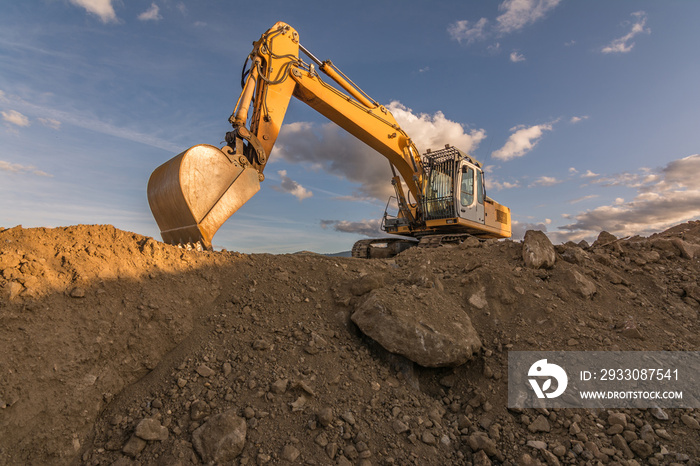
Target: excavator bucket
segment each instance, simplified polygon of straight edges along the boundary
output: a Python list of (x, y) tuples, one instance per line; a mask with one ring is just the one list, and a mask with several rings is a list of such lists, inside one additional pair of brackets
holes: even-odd
[(260, 189), (259, 173), (248, 164), (244, 156), (235, 154), (228, 145), (222, 149), (209, 145), (202, 144), (191, 147), (157, 168), (150, 177), (147, 190), (150, 208), (159, 227), (164, 242), (174, 244), (201, 243), (204, 248), (211, 250), (213, 237), (221, 225)]

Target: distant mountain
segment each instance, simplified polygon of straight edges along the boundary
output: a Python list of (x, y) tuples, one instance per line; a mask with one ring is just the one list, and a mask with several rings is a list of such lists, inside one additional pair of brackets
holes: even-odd
[(333, 257), (352, 257), (351, 251), (345, 251), (341, 252), (327, 254), (323, 254), (326, 256)]
[(293, 253), (296, 254), (302, 254), (321, 255), (331, 257), (352, 257), (351, 252), (352, 251), (346, 251), (334, 253), (329, 253), (325, 254), (313, 252), (314, 251), (302, 250), (304, 251), (300, 251)]

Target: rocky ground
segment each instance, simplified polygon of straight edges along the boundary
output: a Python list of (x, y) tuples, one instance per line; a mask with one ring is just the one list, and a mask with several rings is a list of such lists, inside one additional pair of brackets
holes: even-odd
[(648, 238), (616, 238), (603, 232), (593, 245), (568, 243), (553, 249), (534, 232), (524, 241), (467, 241), (458, 246), (409, 250), (392, 259), (363, 260), (307, 254), (277, 255), (187, 251), (108, 226), (80, 226), (52, 229), (0, 229), (0, 464), (166, 465), (203, 464), (420, 464), (593, 464), (700, 464), (700, 412), (686, 409), (516, 409), (507, 409), (507, 357), (510, 350), (698, 350), (700, 346), (700, 222), (689, 222)]

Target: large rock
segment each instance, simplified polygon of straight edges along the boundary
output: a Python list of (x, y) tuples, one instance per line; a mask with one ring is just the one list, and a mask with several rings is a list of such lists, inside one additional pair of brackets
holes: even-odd
[(17, 282), (11, 281), (5, 286), (4, 290), (5, 290), (4, 294), (6, 298), (10, 301), (12, 301), (16, 299), (25, 288), (21, 284)]
[(556, 253), (554, 247), (549, 239), (544, 232), (536, 230), (528, 230), (525, 234), (523, 242), (522, 251), (523, 258), (527, 267), (538, 269), (542, 268), (549, 269), (554, 266), (556, 258)]
[(153, 418), (146, 418), (141, 420), (135, 429), (135, 435), (143, 440), (152, 441), (162, 441), (167, 439), (169, 434), (167, 427), (162, 426), (158, 420)]
[(384, 280), (383, 276), (379, 275), (366, 275), (357, 279), (351, 283), (350, 288), (351, 293), (355, 296), (361, 296), (375, 289), (380, 288), (384, 285)]
[(570, 263), (578, 265), (583, 265), (591, 261), (590, 255), (580, 247), (576, 245), (571, 246), (568, 242), (566, 245), (559, 246), (556, 250), (558, 251), (562, 259)]
[(667, 238), (655, 238), (650, 241), (650, 243), (654, 249), (661, 251), (665, 257), (669, 258), (671, 257), (680, 255), (681, 253), (677, 246), (675, 246), (672, 240)]
[(482, 432), (476, 432), (468, 437), (468, 443), (473, 452), (483, 451), (489, 456), (494, 456), (498, 454), (499, 450), (496, 444), (486, 433)]
[(592, 245), (594, 247), (603, 247), (611, 244), (617, 241), (618, 238), (612, 234), (606, 231), (601, 231), (599, 235)]
[(672, 241), (673, 245), (677, 248), (683, 258), (692, 259), (696, 257), (700, 256), (700, 245), (689, 243), (679, 238), (673, 238)]
[(412, 289), (408, 288), (396, 290), (387, 288), (373, 290), (358, 306), (351, 318), (361, 331), (376, 341), (390, 352), (400, 354), (424, 367), (440, 367), (461, 365), (471, 359), (473, 353), (481, 349), (481, 342), (467, 314), (459, 304), (434, 288)]
[(205, 463), (224, 463), (229, 462), (241, 454), (245, 444), (246, 434), (246, 423), (244, 419), (236, 415), (234, 410), (230, 410), (223, 413), (213, 416), (203, 425), (195, 430), (192, 435), (193, 439), (193, 444), (197, 452)]
[(629, 448), (639, 457), (643, 459), (647, 458), (652, 455), (653, 451), (653, 447), (643, 440), (634, 440), (629, 444)]
[(574, 291), (582, 297), (588, 299), (592, 299), (593, 295), (597, 292), (596, 284), (590, 279), (583, 274), (576, 270), (572, 269), (566, 272), (565, 277), (567, 284), (567, 288)]

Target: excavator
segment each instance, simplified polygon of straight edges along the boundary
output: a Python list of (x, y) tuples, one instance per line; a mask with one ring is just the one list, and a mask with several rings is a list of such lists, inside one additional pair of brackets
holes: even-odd
[[(244, 64), (241, 82), (242, 90), (229, 121), (233, 129), (225, 134), (226, 145), (220, 148), (205, 144), (195, 145), (161, 165), (151, 174), (147, 189), (149, 204), (164, 242), (202, 249), (211, 249), (213, 236), (221, 226), (259, 190), (267, 164), (292, 96), (305, 103), (389, 160), (393, 176), (391, 180), (395, 193), (387, 204), (381, 225), (383, 231), (396, 237), (360, 240), (352, 247), (352, 256), (360, 258), (391, 257), (412, 246), (433, 247), (446, 242), (460, 242), (470, 235), (482, 239), (511, 237), (511, 210), (485, 195), (483, 164), (449, 144), (421, 155), (410, 137), (399, 125), (388, 109), (367, 95), (329, 60), (321, 61), (300, 44), (298, 32), (286, 23), (278, 22), (260, 37)], [(308, 59), (309, 64), (300, 57), (300, 51)], [(391, 204), (393, 214), (388, 213)]]

